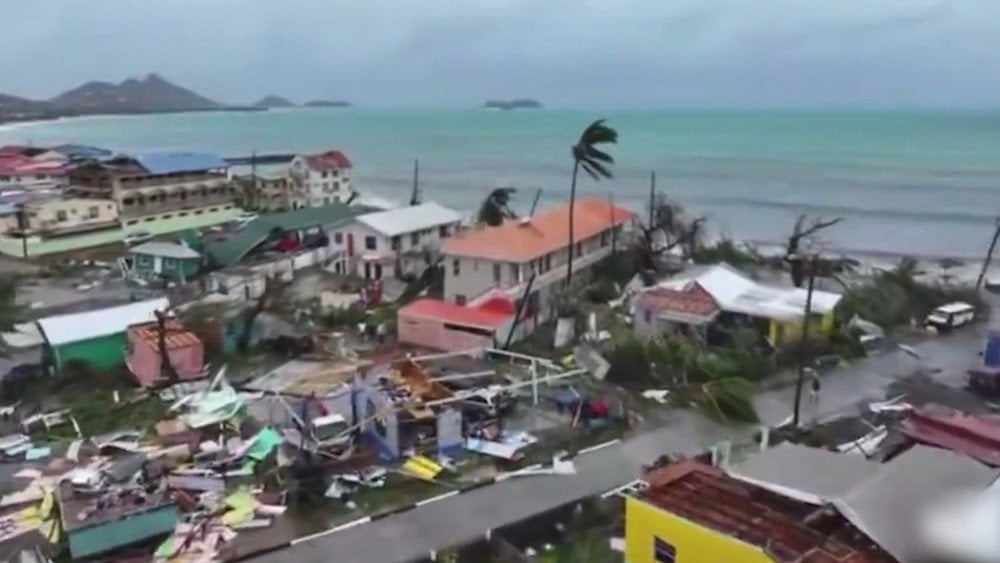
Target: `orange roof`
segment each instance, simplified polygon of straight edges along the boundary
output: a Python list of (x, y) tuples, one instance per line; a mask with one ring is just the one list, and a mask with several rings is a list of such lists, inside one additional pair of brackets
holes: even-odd
[(495, 303), (487, 303), (480, 307), (461, 306), (451, 302), (430, 298), (422, 298), (400, 308), (398, 312), (399, 317), (417, 317), (458, 324), (475, 326), (489, 329), (499, 327), (514, 315), (513, 311), (504, 311)]
[[(182, 348), (201, 344), (200, 339), (192, 332), (185, 329), (177, 321), (167, 321), (166, 346), (170, 349)], [(154, 347), (158, 347), (159, 343), (158, 338), (158, 327), (156, 322), (150, 322), (129, 327), (130, 331), (135, 333), (140, 340)]]
[[(535, 214), (530, 220), (512, 219), (497, 227), (478, 227), (461, 231), (445, 241), (442, 250), (445, 255), (476, 257), (509, 262), (523, 262), (537, 258), (566, 247), (568, 243), (569, 205), (565, 204)], [(574, 239), (578, 241), (591, 237), (616, 225), (624, 223), (634, 217), (634, 213), (627, 209), (611, 205), (607, 198), (593, 196), (580, 198), (575, 202)]]

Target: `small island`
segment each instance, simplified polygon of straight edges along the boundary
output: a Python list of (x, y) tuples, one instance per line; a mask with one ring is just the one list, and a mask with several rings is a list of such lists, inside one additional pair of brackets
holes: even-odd
[(543, 107), (539, 101), (528, 98), (521, 98), (509, 100), (489, 100), (484, 103), (482, 107), (488, 109), (496, 109), (506, 111), (518, 109), (539, 109)]
[(286, 98), (274, 95), (268, 95), (253, 104), (255, 107), (264, 108), (286, 108), (295, 107), (295, 104)]
[(335, 101), (321, 100), (309, 100), (302, 105), (305, 107), (328, 107), (343, 108), (352, 107), (351, 103), (347, 101), (343, 101), (339, 100)]

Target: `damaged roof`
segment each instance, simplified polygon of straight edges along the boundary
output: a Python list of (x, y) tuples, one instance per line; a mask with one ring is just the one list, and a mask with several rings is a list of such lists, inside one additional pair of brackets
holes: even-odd
[(972, 457), (981, 462), (996, 467), (1000, 467), (1000, 417), (992, 415), (970, 415), (962, 413), (956, 413), (948, 415), (934, 415), (924, 411), (912, 411), (901, 426), (901, 431), (910, 438), (919, 443), (959, 452)]
[(699, 462), (689, 460), (655, 470), (644, 477), (649, 487), (640, 493), (639, 498), (699, 525), (716, 530), (745, 543), (759, 547), (777, 561), (803, 563), (829, 563), (833, 562), (872, 563), (891, 562), (891, 559), (849, 533), (850, 527), (844, 520), (826, 522), (822, 531), (810, 527), (805, 518), (815, 512), (815, 507), (788, 499), (728, 476), (718, 469)]

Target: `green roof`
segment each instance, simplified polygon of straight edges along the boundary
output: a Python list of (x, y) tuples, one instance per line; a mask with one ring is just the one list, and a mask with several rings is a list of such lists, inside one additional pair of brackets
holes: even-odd
[(291, 211), (263, 214), (226, 239), (207, 243), (204, 252), (216, 267), (227, 267), (239, 262), (252, 250), (273, 237), (276, 232), (304, 229), (318, 226), (331, 227), (340, 225), (358, 215), (378, 210), (372, 207), (361, 205), (334, 204), (326, 206), (305, 208)]

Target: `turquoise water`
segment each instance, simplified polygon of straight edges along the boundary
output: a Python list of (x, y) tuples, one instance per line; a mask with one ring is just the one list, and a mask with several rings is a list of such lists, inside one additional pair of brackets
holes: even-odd
[(462, 209), (473, 209), (489, 189), (503, 183), (521, 187), (518, 204), (529, 207), (536, 187), (543, 188), (542, 203), (563, 198), (569, 190), (570, 146), (581, 129), (595, 117), (607, 117), (620, 134), (620, 144), (611, 150), (618, 160), (615, 180), (597, 183), (584, 180), (581, 193), (614, 194), (616, 201), (638, 207), (645, 201), (650, 169), (658, 173), (658, 187), (693, 210), (709, 216), (718, 232), (751, 239), (777, 239), (789, 229), (799, 211), (847, 219), (827, 235), (828, 242), (850, 248), (930, 254), (979, 255), (984, 251), (1000, 201), (1000, 114), (832, 112), (739, 113), (735, 112), (607, 112), (602, 114), (552, 110), (513, 112), (296, 109), (253, 113), (209, 113), (87, 118), (0, 127), (0, 142), (77, 142), (124, 150), (176, 149), (210, 151), (227, 156), (340, 148), (353, 158), (360, 189), (402, 201), (408, 196), (413, 158), (419, 158), (425, 197)]

